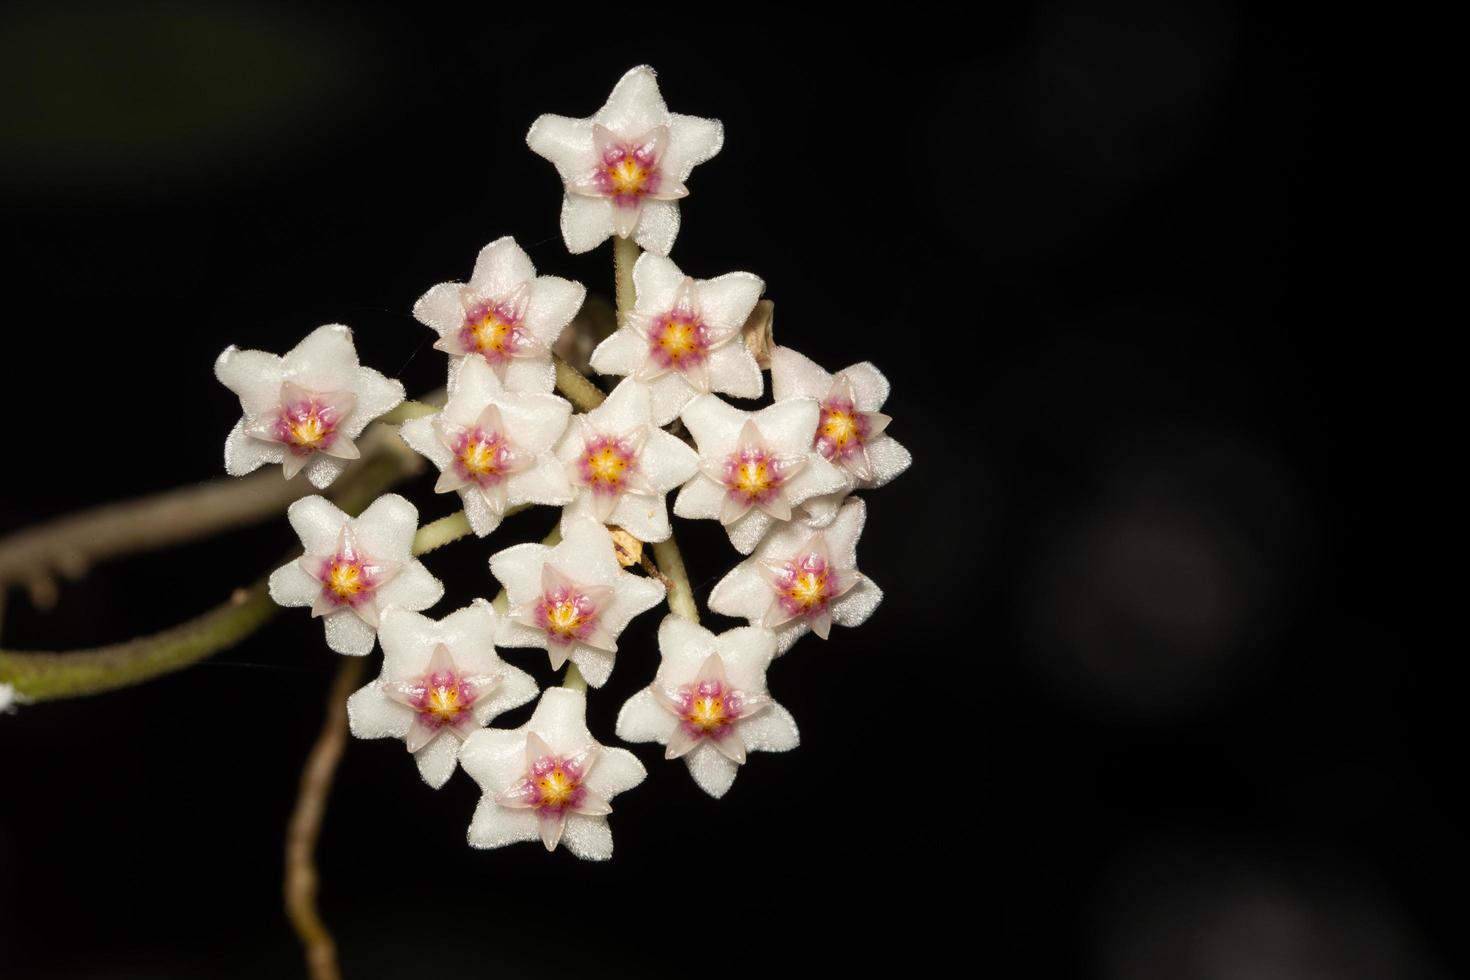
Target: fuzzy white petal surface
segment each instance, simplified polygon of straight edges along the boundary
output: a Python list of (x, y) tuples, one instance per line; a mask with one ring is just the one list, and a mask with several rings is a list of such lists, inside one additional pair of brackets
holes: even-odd
[(313, 453), (311, 459), (305, 466), (302, 471), (309, 482), (318, 489), (327, 489), (347, 467), (348, 461), (325, 455), (321, 453)]
[(724, 133), (722, 123), (718, 120), (673, 113), (669, 113), (669, 145), (659, 164), (681, 182), (686, 181), (694, 167), (714, 157), (723, 146)]
[(742, 554), (749, 555), (776, 521), (772, 516), (757, 508), (751, 508), (747, 513), (732, 523), (724, 526), (733, 547)]
[(350, 328), (340, 324), (330, 324), (319, 327), (313, 331), (282, 358), (283, 381), (291, 381), (308, 390), (315, 391), (348, 391), (354, 389), (359, 366)]
[(292, 503), (287, 511), (288, 522), (301, 540), (305, 553), (314, 556), (334, 555), (341, 530), (349, 521), (348, 515), (326, 498), (313, 495), (300, 498)]
[(560, 225), (566, 247), (573, 254), (580, 254), (594, 249), (614, 233), (613, 201), (609, 198), (568, 194), (563, 197)]
[(791, 348), (777, 345), (770, 353), (773, 398), (778, 402), (791, 398), (814, 398), (819, 400), (825, 398), (831, 389), (833, 377), (813, 361)]
[(613, 841), (611, 831), (605, 818), (571, 813), (566, 818), (561, 844), (577, 857), (586, 860), (601, 861), (611, 859), (613, 852)]
[(529, 256), (516, 242), (512, 236), (502, 236), (483, 247), (477, 256), (469, 282), (476, 295), (502, 297), (512, 293), (518, 286), (536, 279), (536, 270)]
[[(731, 787), (740, 768), (738, 764), (724, 755), (706, 740), (682, 757), (696, 784), (714, 799), (722, 798)], [(738, 731), (728, 736), (734, 738), (742, 737)]]
[(379, 680), (375, 680), (351, 694), (347, 702), (349, 728), (355, 738), (372, 739), (390, 737), (405, 738), (413, 722), (414, 710), (407, 705), (394, 701), (383, 693)]
[(739, 730), (749, 750), (780, 752), (795, 749), (799, 744), (799, 733), (795, 720), (784, 706), (773, 702), (766, 709), (739, 723)]
[(706, 323), (722, 331), (737, 329), (743, 326), (753, 310), (765, 287), (764, 281), (756, 275), (746, 272), (732, 272), (707, 280), (700, 281), (697, 286), (701, 312)]
[(593, 117), (594, 121), (624, 138), (636, 138), (659, 126), (668, 125), (669, 113), (658, 87), (655, 70), (646, 65), (631, 68), (619, 79), (605, 104)]
[[(507, 808), (497, 804), (491, 794), (499, 790), (488, 790), (478, 805), (468, 832), (468, 842), (475, 848), (493, 848), (524, 841), (534, 841), (539, 838), (538, 817), (532, 809)], [(461, 764), (467, 766), (462, 757)]]
[[(637, 370), (647, 355), (647, 344), (633, 329), (621, 328), (613, 332), (594, 349), (589, 364), (596, 373), (609, 376), (629, 375)], [(623, 382), (637, 385), (639, 382)]]
[(566, 399), (550, 394), (517, 394), (505, 393), (493, 401), (499, 409), (509, 440), (524, 452), (538, 454), (552, 449), (566, 429), (571, 413), (571, 405)]
[(415, 762), (423, 779), (430, 787), (438, 789), (448, 780), (456, 767), (459, 742), (449, 731), (442, 731), (427, 744), (414, 753)]
[(463, 326), (465, 318), (462, 285), (456, 282), (446, 282), (435, 285), (420, 297), (413, 306), (412, 314), (416, 320), (428, 326), (441, 336), (452, 335)]
[(587, 289), (580, 283), (554, 276), (544, 276), (536, 278), (526, 313), (526, 327), (544, 345), (549, 348), (553, 346), (581, 308), (585, 299)]
[(273, 571), (269, 579), (269, 593), (275, 603), (283, 607), (294, 607), (311, 606), (321, 591), (322, 585), (303, 570), (295, 559)]
[(867, 451), (874, 475), (870, 485), (876, 487), (886, 484), (906, 470), (912, 462), (911, 453), (896, 440), (884, 433), (868, 444)]
[(650, 688), (643, 688), (627, 700), (619, 712), (615, 728), (616, 737), (628, 742), (655, 742), (666, 744), (670, 734), (678, 722), (673, 713), (661, 706)]
[(668, 312), (673, 306), (686, 276), (673, 261), (660, 254), (645, 252), (635, 262), (633, 271), (636, 299), (635, 310), (646, 315), (659, 315)]
[(433, 428), (433, 421), (437, 415), (418, 418), (405, 421), (400, 428), (400, 436), (411, 449), (430, 460), (441, 471), (450, 464), (454, 454), (439, 439)]
[(846, 378), (851, 384), (853, 390), (855, 406), (859, 411), (875, 412), (881, 409), (890, 394), (890, 384), (884, 375), (870, 362), (865, 361), (849, 366), (836, 373)]
[(242, 417), (235, 425), (227, 437), (225, 445), (225, 468), (228, 475), (243, 476), (267, 464), (279, 464), (284, 460), (285, 449), (282, 444), (254, 438), (245, 433), (246, 419)]
[(832, 603), (831, 614), (833, 623), (846, 627), (855, 627), (866, 621), (881, 603), (883, 596), (882, 590), (866, 576), (862, 576), (860, 581), (848, 592)]
[(376, 631), (351, 610), (345, 609), (323, 616), (326, 641), (329, 648), (338, 653), (353, 656), (365, 656), (372, 651), (376, 635)]
[(720, 485), (702, 474), (696, 474), (680, 491), (675, 500), (673, 511), (675, 515), (687, 519), (718, 519), (725, 491)]
[(215, 363), (215, 373), (218, 380), (238, 396), (247, 415), (257, 416), (272, 410), (278, 403), (284, 370), (280, 357), (269, 352), (254, 350), (242, 350), (232, 345), (220, 354)]
[(398, 494), (384, 494), (371, 503), (352, 523), (359, 544), (368, 555), (383, 560), (402, 560), (409, 557), (418, 525), (418, 511), (410, 501)]
[(763, 376), (756, 360), (739, 338), (716, 348), (709, 354), (708, 369), (711, 390), (743, 398), (759, 398), (764, 390)]
[(587, 118), (576, 119), (552, 114), (544, 114), (535, 120), (527, 135), (527, 144), (532, 151), (553, 163), (563, 180), (575, 179), (596, 166), (597, 158), (591, 121)]
[[(697, 443), (701, 455), (710, 458), (727, 454), (736, 448), (740, 431), (750, 414), (737, 409), (715, 395), (704, 395), (690, 401), (680, 413), (680, 417)], [(774, 418), (783, 420), (790, 414), (789, 410)], [(762, 435), (769, 440), (772, 434), (762, 430)], [(798, 451), (805, 452), (811, 447), (809, 443)], [(811, 433), (815, 432), (815, 416), (813, 416)]]
[(504, 368), (504, 384), (507, 391), (521, 393), (549, 394), (553, 391), (555, 382), (555, 369), (550, 357), (513, 358)]
[(526, 503), (560, 506), (570, 502), (575, 496), (562, 464), (548, 451), (539, 457), (535, 466), (528, 470), (513, 474), (506, 480), (508, 507)]

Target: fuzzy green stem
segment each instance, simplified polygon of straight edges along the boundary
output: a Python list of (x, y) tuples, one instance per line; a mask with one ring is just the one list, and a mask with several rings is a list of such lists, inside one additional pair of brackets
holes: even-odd
[(472, 533), (466, 513), (462, 510), (418, 528), (412, 543), (412, 553), (417, 556), (430, 552)]
[(664, 541), (653, 544), (654, 557), (659, 570), (668, 582), (668, 603), (671, 611), (693, 623), (699, 623), (699, 614), (682, 555), (674, 537), (670, 537)]
[(578, 409), (583, 412), (591, 411), (603, 402), (606, 397), (605, 393), (574, 367), (558, 355), (553, 355), (556, 388)]
[(620, 328), (625, 326), (627, 313), (633, 308), (636, 299), (633, 275), (633, 268), (642, 251), (634, 240), (614, 236), (613, 241), (614, 251), (615, 297), (617, 316), (617, 324)]
[(425, 417), (436, 414), (442, 411), (442, 407), (415, 400), (406, 400), (378, 419), (379, 422), (394, 425), (413, 419)]

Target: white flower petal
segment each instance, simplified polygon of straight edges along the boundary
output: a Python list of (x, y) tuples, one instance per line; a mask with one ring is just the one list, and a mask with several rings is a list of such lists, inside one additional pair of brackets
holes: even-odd
[(489, 560), (490, 570), (495, 578), (507, 592), (511, 606), (515, 606), (527, 601), (534, 596), (539, 588), (541, 569), (551, 551), (550, 547), (537, 543), (526, 543), (509, 547), (491, 556)]
[(560, 843), (574, 855), (585, 860), (601, 861), (610, 859), (613, 853), (613, 839), (606, 818), (572, 813), (565, 817), (565, 827)]
[(311, 606), (321, 591), (321, 584), (304, 571), (296, 560), (292, 560), (272, 573), (269, 580), (269, 590), (272, 601), (283, 607), (294, 607)]
[(688, 679), (692, 679), (706, 658), (716, 650), (717, 640), (712, 632), (696, 623), (691, 622), (671, 613), (661, 621), (658, 632), (658, 641), (663, 663), (671, 668), (673, 673), (666, 675), (661, 668), (659, 675), (661, 681), (670, 680), (677, 675), (680, 683)]
[(652, 413), (654, 424), (660, 426), (669, 424), (699, 394), (678, 372), (670, 372), (656, 378), (649, 386)]
[(287, 512), (288, 522), (300, 539), (306, 554), (314, 556), (334, 555), (341, 530), (349, 520), (348, 515), (324, 497), (313, 495), (300, 498), (291, 504)]
[(581, 176), (597, 164), (591, 119), (577, 119), (551, 114), (544, 114), (536, 119), (527, 135), (527, 144), (532, 151), (553, 163), (563, 180), (574, 179)]
[(536, 276), (534, 264), (524, 250), (517, 244), (512, 236), (504, 236), (483, 247), (477, 257), (469, 283), (475, 294), (483, 296), (505, 297), (522, 284), (534, 280)]
[(827, 545), (830, 560), (837, 568), (853, 568), (857, 566), (856, 548), (865, 526), (866, 516), (866, 506), (861, 498), (850, 498), (841, 508), (833, 522), (823, 533)]
[(243, 418), (237, 422), (227, 438), (225, 446), (225, 466), (227, 474), (233, 476), (245, 475), (266, 464), (278, 464), (283, 461), (285, 450), (281, 444), (254, 438), (245, 433), (246, 420)]
[(808, 458), (807, 464), (795, 473), (786, 485), (787, 497), (792, 504), (797, 504), (816, 496), (834, 493), (846, 487), (848, 482), (848, 477), (846, 471), (823, 458), (818, 453), (812, 453)]
[(535, 280), (525, 314), (526, 327), (542, 344), (549, 348), (553, 346), (581, 308), (585, 300), (586, 290), (582, 284), (555, 276), (542, 276)]
[(215, 374), (219, 381), (238, 396), (247, 415), (256, 416), (269, 412), (278, 405), (284, 369), (279, 356), (264, 351), (242, 350), (232, 345), (220, 354), (215, 363)]
[(383, 652), (382, 677), (392, 680), (407, 680), (422, 674), (428, 664), (438, 639), (438, 625), (432, 619), (417, 612), (398, 608), (389, 608), (382, 613), (379, 630), (379, 639)]
[(539, 839), (538, 818), (534, 810), (509, 808), (498, 805), (491, 794), (495, 791), (488, 791), (477, 807), (468, 832), (468, 842), (475, 848), (493, 848), (523, 841), (533, 841)]
[(513, 474), (506, 480), (507, 497), (509, 507), (526, 503), (560, 506), (572, 501), (574, 494), (563, 467), (557, 459), (548, 452), (542, 454), (535, 466), (529, 470)]
[(430, 460), (441, 471), (451, 462), (453, 454), (439, 439), (433, 428), (433, 420), (436, 415), (404, 421), (399, 431), (400, 436), (411, 449)]
[[(712, 744), (706, 740), (683, 757), (690, 773), (697, 785), (713, 798), (721, 798), (732, 786), (740, 766), (724, 755)], [(738, 731), (727, 737), (740, 737)]]
[(718, 519), (725, 492), (723, 487), (701, 474), (696, 474), (680, 491), (675, 500), (673, 511), (675, 515), (687, 519)]
[(458, 490), (464, 511), (474, 533), (479, 537), (486, 537), (498, 527), (503, 517), (493, 510), (480, 492), (472, 486)]
[(431, 574), (421, 561), (411, 560), (392, 579), (380, 588), (378, 593), (380, 604), (385, 608), (392, 606), (414, 611), (420, 611), (431, 607), (441, 599), (444, 593), (444, 587), (441, 581)]
[(602, 687), (610, 677), (615, 661), (614, 654), (578, 643), (574, 644), (567, 659), (576, 665), (588, 686), (592, 688)]
[(609, 198), (566, 194), (563, 200), (560, 225), (566, 247), (573, 254), (580, 254), (591, 250), (599, 245), (614, 233), (613, 201)]
[(673, 261), (659, 254), (644, 252), (635, 262), (633, 272), (636, 299), (635, 308), (641, 314), (655, 316), (666, 313), (673, 307), (680, 288), (686, 277)]
[(614, 596), (603, 616), (604, 627), (614, 633), (621, 633), (633, 618), (659, 604), (665, 597), (665, 588), (661, 582), (623, 572), (619, 577)]
[[(762, 435), (773, 450), (786, 453), (809, 453), (812, 448), (820, 415), (820, 405), (815, 399), (788, 399), (762, 409), (751, 416)], [(701, 453), (705, 449), (701, 441)]]
[(640, 464), (649, 483), (661, 491), (666, 491), (682, 484), (692, 477), (698, 469), (698, 454), (682, 440), (660, 429), (652, 430), (640, 458)]
[(864, 575), (859, 582), (848, 592), (832, 603), (831, 614), (833, 623), (846, 627), (855, 627), (866, 621), (881, 603), (883, 592), (878, 586)]
[(345, 609), (324, 616), (326, 642), (329, 648), (338, 653), (353, 656), (364, 656), (372, 652), (376, 635), (376, 631), (365, 623), (355, 612)]
[(563, 531), (563, 539), (549, 551), (546, 560), (582, 585), (624, 585), (624, 575), (628, 580), (639, 581), (636, 577), (622, 571), (616, 559), (615, 547), (610, 534), (604, 526), (592, 519), (578, 519), (567, 523)]
[(603, 402), (587, 414), (586, 418), (596, 432), (608, 434), (622, 435), (651, 424), (651, 403), (647, 387), (631, 379), (625, 379), (616, 386)]
[(414, 710), (408, 706), (392, 700), (384, 694), (377, 679), (350, 695), (347, 702), (347, 708), (350, 731), (354, 737), (365, 739), (392, 737), (401, 739), (406, 736), (413, 722)]
[(587, 729), (585, 721), (585, 697), (583, 693), (565, 688), (557, 687), (544, 690), (530, 720), (523, 726), (526, 731), (536, 733), (559, 755), (578, 751), (594, 743)]
[(769, 514), (757, 508), (751, 508), (747, 513), (733, 523), (724, 526), (733, 547), (742, 554), (750, 554), (775, 521)]
[[(530, 702), (541, 692), (535, 679), (526, 672), (500, 661), (496, 671), (500, 676), (489, 696), (476, 703), (474, 713), (479, 724), (485, 725), (499, 715)], [(460, 656), (465, 658), (465, 651), (461, 651)], [(466, 670), (473, 669), (467, 666)]]
[(462, 425), (474, 424), (486, 405), (499, 400), (505, 393), (504, 387), (491, 366), (479, 357), (467, 357), (458, 359), (452, 369), (449, 380), (449, 396), (443, 413), (449, 420)]
[(851, 483), (849, 479), (843, 488), (833, 493), (815, 495), (807, 498), (800, 505), (801, 514), (799, 518), (802, 524), (813, 529), (823, 529), (829, 526), (836, 518), (843, 501), (847, 498)]
[(758, 622), (771, 604), (773, 592), (769, 583), (750, 562), (746, 561), (739, 564), (715, 585), (708, 599), (709, 610), (719, 614)]
[(484, 728), (471, 733), (464, 743), (460, 753), (460, 764), (487, 794), (487, 799), (511, 786), (524, 773), (526, 766), (526, 741), (525, 726), (515, 730)]
[[(630, 375), (637, 370), (647, 356), (647, 343), (632, 330), (624, 328), (614, 331), (595, 348), (590, 359), (590, 365), (596, 373), (604, 375)], [(626, 381), (621, 384), (632, 384), (641, 386), (639, 382)]]
[(723, 144), (724, 135), (722, 123), (717, 120), (673, 113), (669, 115), (669, 142), (659, 165), (681, 182), (687, 180), (693, 167), (709, 160), (719, 152)]
[(593, 116), (593, 120), (625, 139), (639, 138), (656, 127), (669, 124), (669, 112), (659, 91), (654, 70), (645, 65), (631, 69), (618, 81), (604, 106)]
[(773, 399), (778, 402), (791, 398), (814, 398), (819, 400), (825, 398), (832, 386), (832, 376), (813, 361), (793, 349), (778, 345), (770, 352)]
[(618, 715), (615, 730), (617, 737), (627, 742), (656, 742), (666, 745), (670, 732), (678, 722), (673, 713), (661, 706), (650, 688), (644, 688), (636, 693), (625, 702)]
[(553, 391), (555, 383), (555, 370), (550, 357), (513, 358), (505, 367), (504, 386), (508, 392), (547, 394)]
[(359, 366), (350, 328), (340, 324), (330, 324), (316, 328), (282, 359), (283, 381), (290, 381), (308, 390), (324, 392), (353, 390)]
[(712, 351), (709, 356), (708, 369), (711, 390), (743, 398), (757, 398), (762, 395), (764, 388), (763, 376), (756, 360), (741, 340), (737, 339)]
[(456, 767), (459, 742), (449, 731), (442, 731), (413, 755), (422, 778), (430, 787), (438, 789), (446, 782)]
[(766, 689), (766, 672), (776, 653), (776, 642), (774, 634), (769, 630), (756, 627), (737, 627), (715, 637), (717, 649), (725, 666), (727, 678), (735, 688), (743, 691), (764, 693)]
[(379, 497), (352, 522), (358, 543), (368, 555), (381, 560), (404, 560), (410, 556), (412, 545), (418, 526), (418, 511), (407, 499), (397, 494), (386, 494)]
[(633, 788), (642, 783), (647, 775), (646, 769), (634, 754), (629, 750), (614, 747), (602, 749), (585, 781), (588, 788), (607, 799)]
[(799, 733), (794, 719), (784, 707), (773, 702), (765, 709), (753, 716), (740, 722), (738, 728), (749, 750), (778, 752), (791, 750), (799, 746)]
[(465, 315), (461, 284), (456, 282), (445, 282), (434, 286), (415, 302), (412, 313), (416, 320), (434, 329), (440, 336), (453, 335), (464, 325)]
[(357, 367), (355, 383), (352, 388), (358, 398), (352, 413), (344, 422), (342, 428), (349, 438), (355, 438), (370, 422), (391, 410), (405, 399), (405, 390), (401, 382), (388, 378), (376, 370), (368, 367)]
[[(608, 523), (622, 528), (642, 542), (655, 543), (667, 540), (672, 534), (672, 528), (663, 496), (653, 497), (636, 494), (624, 494), (615, 506)], [(590, 495), (585, 495), (578, 500), (587, 500), (585, 513), (590, 513)]]
[[(702, 456), (713, 457), (727, 454), (735, 449), (740, 431), (749, 415), (735, 408), (715, 395), (704, 395), (690, 401), (680, 413), (680, 417), (694, 438)], [(808, 443), (797, 451), (805, 452), (810, 449), (810, 440), (815, 431), (816, 415), (813, 407)], [(793, 413), (788, 410), (772, 417), (772, 424), (783, 421)], [(776, 435), (761, 426), (762, 435), (769, 441)], [(787, 405), (796, 406), (804, 403), (792, 402)], [(762, 425), (758, 416), (757, 425)]]
[(747, 272), (734, 272), (698, 282), (697, 289), (701, 313), (706, 323), (721, 330), (733, 330), (743, 326), (753, 310), (765, 287), (764, 281), (759, 277)]
[(667, 255), (677, 237), (681, 221), (680, 211), (676, 201), (646, 200), (642, 204), (640, 218), (632, 236), (635, 242), (649, 253)]
[(912, 457), (908, 450), (890, 436), (884, 434), (873, 440), (866, 448), (874, 475), (870, 485), (875, 487), (884, 485), (906, 470), (912, 462)]
[(310, 484), (318, 489), (327, 489), (347, 467), (348, 461), (315, 452), (302, 470)]
[[(844, 369), (837, 373), (847, 378), (853, 389), (855, 406), (858, 410), (866, 412), (876, 412), (882, 407), (890, 392), (890, 384), (884, 375), (870, 362), (864, 361)], [(825, 397), (825, 392), (815, 397)]]
[(550, 394), (512, 394), (506, 393), (492, 401), (500, 410), (508, 439), (519, 449), (528, 453), (539, 454), (552, 449), (565, 431), (571, 414), (571, 405), (566, 399)]

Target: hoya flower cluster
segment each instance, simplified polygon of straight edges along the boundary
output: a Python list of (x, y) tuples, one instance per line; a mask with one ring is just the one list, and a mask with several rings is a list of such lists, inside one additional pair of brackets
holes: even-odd
[[(445, 590), (419, 555), (428, 549), (414, 503), (388, 493), (353, 517), (322, 496), (302, 497), (288, 511), (304, 553), (271, 575), (272, 598), (323, 620), (328, 647), (352, 657), (383, 650), (380, 675), (347, 700), (351, 731), (362, 739), (401, 739), (426, 783), (437, 789), (461, 765), (483, 790), (467, 836), (476, 848), (533, 840), (592, 860), (610, 857), (612, 800), (647, 775), (634, 753), (602, 744), (586, 727), (586, 699), (622, 664), (650, 681), (621, 707), (615, 733), (626, 742), (657, 742), (713, 797), (724, 795), (753, 751), (788, 751), (799, 743), (796, 721), (768, 690), (767, 670), (807, 632), (827, 640), (833, 625), (855, 627), (871, 616), (883, 593), (857, 564), (866, 504), (852, 492), (881, 486), (907, 468), (910, 456), (887, 432), (887, 381), (866, 361), (831, 373), (791, 349), (776, 347), (758, 361), (744, 334), (766, 285), (747, 271), (694, 279), (669, 258), (692, 169), (717, 154), (724, 139), (720, 122), (668, 112), (650, 67), (626, 73), (601, 109), (583, 120), (544, 114), (527, 133), (529, 148), (553, 163), (564, 187), (560, 227), (569, 252), (586, 252), (612, 236), (618, 263), (632, 262), (633, 295), (622, 302), (619, 326), (592, 352), (591, 367), (613, 384), (604, 401), (581, 396), (582, 412), (556, 392), (555, 346), (584, 303), (585, 287), (538, 271), (514, 239), (502, 236), (482, 249), (467, 281), (434, 285), (412, 308), (446, 357), (447, 399), (438, 407), (409, 404), (385, 421), (438, 471), (434, 494), (459, 507), (473, 536), (490, 537), (510, 511), (534, 506), (560, 509), (548, 540), (493, 548), (481, 598), (456, 611), (431, 613)], [(402, 385), (359, 363), (348, 327), (319, 327), (284, 356), (230, 347), (217, 359), (216, 374), (240, 399), (243, 416), (226, 441), (226, 470), (237, 476), (271, 463), (325, 491), (361, 454), (357, 442), (367, 426), (404, 402)], [(619, 645), (625, 627), (689, 586), (634, 558), (640, 544), (672, 543), (674, 517), (719, 521), (739, 558), (709, 595), (709, 609), (748, 623), (718, 635), (672, 612), (658, 626), (658, 653)], [(497, 727), (501, 715), (536, 701), (519, 727)], [(566, 667), (565, 683), (542, 690), (534, 674)], [(769, 370), (770, 405), (749, 412), (726, 401), (766, 396)]]

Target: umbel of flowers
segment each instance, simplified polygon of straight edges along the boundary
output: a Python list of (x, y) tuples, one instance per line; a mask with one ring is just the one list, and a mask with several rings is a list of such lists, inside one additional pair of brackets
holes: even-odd
[[(401, 739), (428, 785), (437, 789), (461, 766), (483, 790), (467, 836), (474, 848), (534, 840), (594, 861), (612, 856), (612, 799), (642, 782), (647, 772), (632, 751), (602, 744), (586, 727), (586, 699), (620, 664), (650, 681), (620, 708), (615, 735), (631, 743), (659, 743), (710, 796), (723, 797), (755, 752), (796, 749), (798, 724), (767, 687), (772, 663), (809, 634), (827, 641), (834, 625), (856, 628), (878, 608), (883, 592), (858, 566), (857, 545), (868, 514), (856, 491), (879, 487), (906, 469), (911, 457), (888, 431), (887, 380), (866, 361), (831, 373), (793, 350), (753, 345), (746, 330), (766, 285), (748, 271), (693, 278), (670, 259), (693, 169), (719, 152), (725, 135), (718, 121), (669, 112), (650, 67), (627, 71), (602, 107), (586, 119), (543, 114), (530, 128), (526, 143), (555, 166), (563, 191), (561, 230), (568, 251), (580, 254), (612, 237), (620, 323), (590, 356), (593, 370), (609, 379), (607, 396), (552, 352), (586, 298), (583, 285), (538, 272), (512, 237), (498, 237), (480, 252), (468, 281), (434, 285), (412, 307), (446, 357), (447, 399), (437, 406), (405, 401), (402, 384), (360, 364), (347, 326), (320, 326), (284, 356), (229, 347), (218, 358), (215, 374), (239, 397), (243, 416), (226, 441), (226, 470), (237, 476), (271, 463), (325, 491), (360, 455), (356, 442), (373, 420), (398, 426), (401, 439), (440, 472), (426, 510), (440, 494), (463, 509), (422, 528), (415, 504), (390, 493), (353, 516), (318, 495), (299, 499), (288, 512), (304, 553), (271, 576), (271, 597), (323, 620), (328, 648), (355, 657), (382, 649), (381, 673), (347, 700), (351, 732), (362, 739)], [(530, 507), (558, 508), (560, 515), (545, 542), (501, 546), (491, 555), (482, 598), (455, 612), (432, 614), (445, 589), (419, 556), (457, 537), (494, 535), (507, 513)], [(719, 521), (737, 554), (709, 598), (711, 609), (749, 622), (717, 636), (701, 626), (674, 537), (668, 494), (674, 517)], [(657, 652), (619, 644), (629, 621), (667, 602)], [(771, 403), (752, 412), (735, 408), (723, 396), (764, 397), (769, 369)], [(536, 701), (519, 727), (497, 727), (501, 715)], [(542, 689), (531, 672), (547, 668), (565, 671), (560, 684)]]

